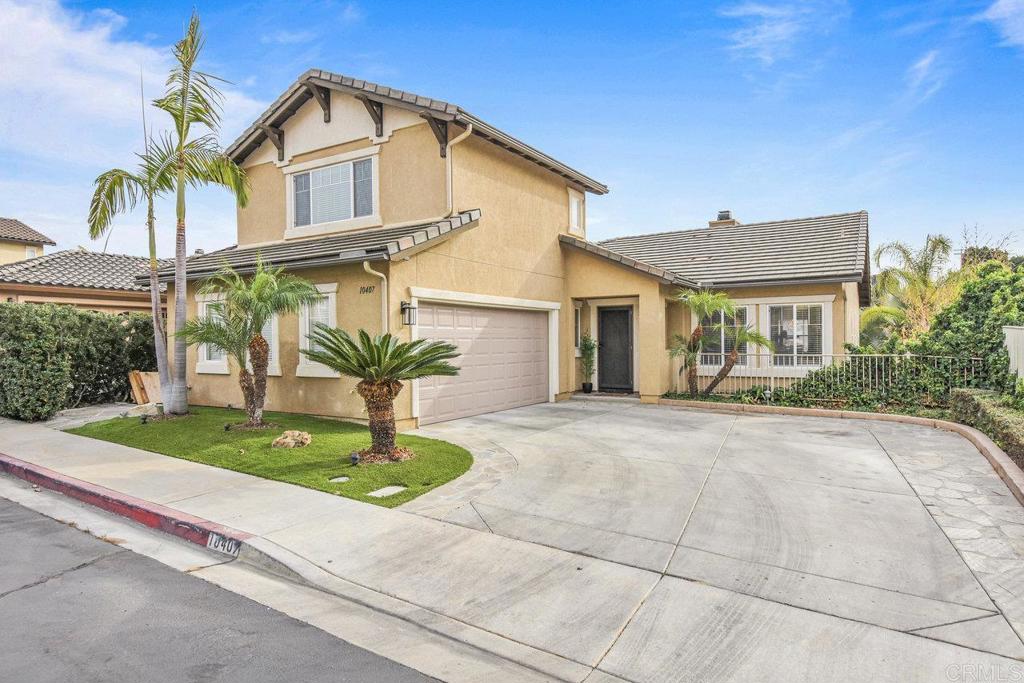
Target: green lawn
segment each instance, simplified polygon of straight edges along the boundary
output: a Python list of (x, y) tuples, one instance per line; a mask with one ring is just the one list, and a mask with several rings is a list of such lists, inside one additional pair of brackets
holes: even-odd
[[(472, 456), (464, 448), (443, 441), (399, 434), (398, 444), (412, 449), (417, 457), (400, 463), (352, 466), (349, 459), (350, 453), (367, 447), (370, 442), (368, 430), (358, 424), (285, 413), (266, 413), (265, 418), (280, 427), (261, 431), (224, 431), (225, 423), (236, 424), (245, 420), (244, 411), (193, 406), (189, 417), (141, 424), (139, 418), (117, 418), (67, 430), (72, 433), (267, 478), (291, 483), (387, 507), (393, 507), (417, 497), (465, 473), (472, 464)], [(311, 434), (313, 442), (306, 447), (292, 449), (272, 448), (270, 444), (285, 429), (303, 430)], [(390, 485), (406, 486), (408, 490), (382, 499), (367, 497), (367, 493)], [(351, 477), (347, 483), (331, 483), (329, 479), (341, 476)]]

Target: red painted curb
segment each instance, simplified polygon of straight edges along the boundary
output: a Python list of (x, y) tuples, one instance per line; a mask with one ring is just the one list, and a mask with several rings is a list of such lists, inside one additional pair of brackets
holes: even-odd
[(55, 471), (0, 453), (0, 471), (142, 524), (227, 555), (237, 557), (242, 542), (253, 535), (206, 520), (173, 509), (65, 475)]

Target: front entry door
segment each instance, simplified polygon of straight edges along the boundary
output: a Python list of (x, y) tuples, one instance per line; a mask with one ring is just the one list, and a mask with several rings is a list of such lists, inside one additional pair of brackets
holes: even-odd
[(600, 391), (625, 392), (633, 392), (632, 308), (628, 307), (598, 308), (598, 387)]

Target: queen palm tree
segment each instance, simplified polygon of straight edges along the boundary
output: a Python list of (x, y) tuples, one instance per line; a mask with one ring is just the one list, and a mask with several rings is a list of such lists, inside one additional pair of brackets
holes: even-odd
[[(879, 246), (874, 255), (876, 266), (881, 269), (876, 276), (872, 297), (874, 304), (862, 312), (861, 330), (870, 330), (880, 325), (904, 340), (928, 330), (932, 317), (956, 298), (963, 280), (964, 271), (948, 270), (948, 266), (953, 247), (950, 239), (941, 235), (928, 235), (923, 246), (916, 250), (903, 242), (895, 241)], [(882, 260), (893, 258), (893, 265), (882, 268)]]
[(399, 459), (402, 454), (395, 446), (396, 431), (394, 409), (394, 400), (402, 389), (402, 382), (429, 376), (452, 376), (458, 374), (458, 369), (447, 362), (459, 355), (454, 345), (442, 341), (419, 340), (401, 342), (390, 334), (372, 337), (362, 329), (354, 340), (345, 330), (318, 324), (310, 336), (314, 349), (303, 349), (302, 353), (311, 360), (322, 364), (345, 376), (359, 379), (356, 390), (366, 404), (372, 443), (364, 453), (365, 459), (372, 461)]
[(714, 390), (730, 373), (738, 362), (741, 347), (752, 345), (764, 347), (770, 352), (774, 351), (774, 346), (770, 339), (756, 331), (752, 326), (746, 325), (734, 327), (726, 325), (723, 329), (727, 339), (732, 342), (732, 349), (725, 357), (722, 367), (704, 390), (704, 396), (710, 396)]
[(188, 321), (177, 335), (189, 344), (208, 344), (222, 349), (237, 362), (239, 370), (238, 382), (241, 388), (248, 418), (247, 427), (265, 427), (263, 419), (269, 356), (269, 345), (262, 332), (268, 322), (276, 315), (297, 313), (304, 304), (313, 303), (322, 296), (314, 285), (305, 279), (284, 273), (283, 269), (270, 267), (258, 259), (255, 272), (249, 277), (244, 277), (229, 266), (225, 266), (201, 286), (199, 294), (213, 296), (218, 301), (212, 305), (215, 315)]
[[(176, 226), (174, 292), (175, 296), (174, 317), (174, 330), (182, 330), (186, 322), (186, 188), (212, 182), (228, 188), (233, 192), (239, 205), (244, 206), (248, 199), (248, 184), (244, 171), (222, 153), (215, 137), (219, 124), (222, 96), (215, 84), (219, 79), (195, 68), (204, 43), (198, 16), (193, 13), (185, 35), (174, 47), (175, 66), (168, 76), (166, 95), (154, 101), (154, 106), (170, 114), (174, 130), (159, 144), (167, 156), (154, 172), (171, 172), (176, 199)], [(184, 337), (176, 336), (174, 345), (173, 382), (171, 393), (164, 412), (183, 415), (187, 410), (186, 342)], [(192, 138), (191, 133), (194, 123), (205, 128), (208, 133)]]
[(679, 372), (686, 371), (688, 393), (695, 398), (698, 393), (698, 367), (704, 332), (703, 321), (712, 317), (717, 312), (723, 316), (735, 314), (735, 304), (725, 293), (706, 290), (680, 290), (674, 298), (688, 308), (693, 328), (689, 337), (674, 335), (670, 353), (672, 357), (683, 357), (683, 365)]

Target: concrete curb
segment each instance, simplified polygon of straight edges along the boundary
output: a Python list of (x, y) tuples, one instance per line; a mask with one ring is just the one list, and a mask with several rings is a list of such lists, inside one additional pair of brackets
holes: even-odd
[(1001, 448), (983, 433), (969, 426), (950, 421), (905, 415), (838, 410), (726, 403), (671, 399), (660, 399), (658, 404), (672, 407), (713, 412), (791, 415), (841, 419), (872, 420), (903, 423), (929, 427), (957, 433), (970, 441), (989, 462), (1020, 504), (1024, 506), (1024, 473)]
[(46, 489), (54, 491), (96, 507), (231, 557), (237, 557), (242, 543), (250, 538), (251, 534), (218, 524), (157, 504), (77, 479), (5, 454), (0, 453), (0, 471)]

